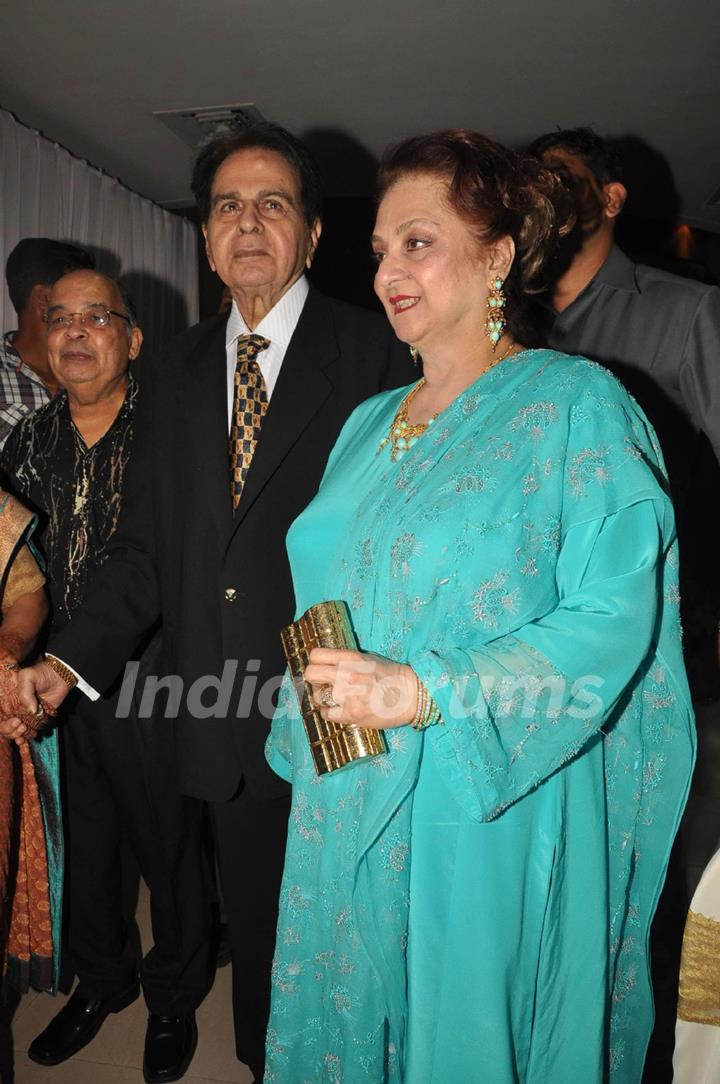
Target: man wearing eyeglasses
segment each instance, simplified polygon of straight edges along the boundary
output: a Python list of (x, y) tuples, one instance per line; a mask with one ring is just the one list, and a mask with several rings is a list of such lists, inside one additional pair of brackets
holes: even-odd
[[(354, 407), (379, 391), (409, 383), (414, 378), (408, 353), (379, 315), (323, 295), (307, 280), (322, 230), (322, 185), (309, 149), (291, 133), (270, 122), (220, 131), (199, 150), (192, 181), (210, 265), (232, 292), (232, 308), (189, 329), (142, 367), (140, 409), (146, 424), (138, 425), (126, 508), (113, 551), (72, 623), (50, 642), (53, 656), (18, 675), (19, 700), (37, 709), (36, 693), (57, 707), (75, 686), (92, 697), (114, 679), (149, 622), (163, 617), (162, 679), (180, 683), (174, 726), (178, 769), (183, 792), (208, 803), (222, 887), (232, 956), (236, 1052), (260, 1084), (264, 1078), (265, 1039), (272, 983), (271, 968), (290, 801), (290, 785), (270, 769), (263, 750), (285, 665), (278, 631), (293, 619), (295, 603), (285, 544), (288, 528), (315, 494), (334, 442)], [(24, 724), (16, 717), (13, 731), (22, 737)], [(338, 286), (347, 272), (338, 262)]]
[[(144, 1063), (146, 1081), (175, 1081), (186, 1071), (196, 1043), (194, 1011), (208, 989), (208, 916), (203, 881), (199, 802), (181, 797), (173, 769), (174, 757), (168, 722), (157, 717), (142, 722), (134, 715), (116, 718), (117, 696), (111, 691), (96, 702), (76, 693), (66, 700), (61, 717), (67, 830), (66, 949), (79, 979), (75, 992), (41, 1035), (30, 1045), (29, 1056), (41, 1065), (56, 1065), (79, 1051), (94, 1037), (109, 1013), (120, 1011), (137, 998), (141, 983), (149, 1011)], [(50, 291), (45, 319), (50, 368), (63, 393), (18, 424), (6, 444), (2, 460), (13, 487), (42, 517), (55, 632), (64, 627), (82, 604), (89, 583), (112, 543), (122, 505), (126, 469), (132, 446), (138, 388), (128, 368), (140, 351), (143, 336), (128, 300), (117, 283), (93, 271), (76, 271), (61, 278)], [(141, 961), (137, 930), (122, 901), (121, 842), (127, 838), (151, 894), (154, 947)], [(157, 646), (151, 641), (140, 661), (141, 672), (152, 672)]]
[(7, 290), (18, 317), (18, 329), (6, 332), (0, 342), (0, 449), (13, 428), (22, 417), (46, 403), (58, 390), (48, 363), (45, 327), (43, 321), (49, 290), (58, 279), (70, 271), (94, 268), (95, 261), (91, 253), (73, 244), (42, 237), (22, 238), (8, 256), (5, 271)]

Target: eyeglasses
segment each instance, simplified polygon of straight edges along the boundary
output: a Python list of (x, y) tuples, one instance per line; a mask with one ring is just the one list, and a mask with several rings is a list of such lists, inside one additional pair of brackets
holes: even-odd
[(131, 322), (127, 315), (118, 311), (109, 309), (103, 306), (93, 306), (81, 312), (57, 312), (50, 314), (46, 314), (43, 318), (49, 330), (69, 329), (77, 316), (82, 327), (97, 329), (109, 327), (111, 316), (116, 316), (124, 320), (131, 326)]

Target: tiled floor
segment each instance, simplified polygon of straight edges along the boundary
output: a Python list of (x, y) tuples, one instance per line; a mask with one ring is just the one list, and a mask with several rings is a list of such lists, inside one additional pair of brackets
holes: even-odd
[[(54, 998), (44, 994), (31, 993), (22, 999), (14, 1018), (12, 1028), (15, 1052), (15, 1084), (142, 1084), (142, 1056), (147, 1013), (144, 1001), (140, 998), (121, 1013), (108, 1017), (95, 1039), (74, 1057), (61, 1065), (50, 1068), (39, 1067), (29, 1060), (26, 1053), (29, 1043), (46, 1025), (65, 1000), (62, 996)], [(250, 1084), (253, 1078), (249, 1070), (235, 1059), (231, 1007), (231, 967), (227, 966), (217, 972), (213, 988), (199, 1009), (197, 1015), (199, 1038), (197, 1050), (184, 1081), (188, 1084)], [(141, 886), (138, 910), (138, 923), (145, 943), (149, 928), (149, 903), (147, 890)]]

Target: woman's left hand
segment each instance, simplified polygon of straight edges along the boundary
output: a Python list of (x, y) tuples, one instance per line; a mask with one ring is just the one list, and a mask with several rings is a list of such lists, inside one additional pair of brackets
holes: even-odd
[(414, 717), (417, 705), (417, 679), (411, 667), (376, 655), (347, 650), (315, 647), (310, 654), (304, 678), (313, 688), (312, 698), (326, 720), (375, 729), (395, 728), (409, 723)]

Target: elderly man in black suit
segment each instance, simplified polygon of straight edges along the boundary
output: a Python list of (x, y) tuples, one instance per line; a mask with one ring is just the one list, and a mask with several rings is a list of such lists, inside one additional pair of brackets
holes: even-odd
[(288, 527), (316, 492), (330, 450), (354, 406), (382, 389), (411, 382), (410, 362), (381, 317), (320, 295), (305, 279), (321, 233), (319, 182), (305, 146), (281, 128), (264, 122), (248, 130), (220, 135), (201, 151), (192, 177), (210, 263), (233, 293), (232, 309), (190, 329), (141, 371), (141, 393), (125, 510), (115, 546), (75, 619), (50, 645), (52, 656), (21, 675), (21, 696), (36, 707), (36, 694), (57, 705), (75, 681), (90, 695), (105, 689), (117, 676), (145, 630), (160, 616), (164, 631), (163, 674), (182, 678), (182, 697), (172, 696), (180, 777), (185, 791), (210, 803), (231, 942), (237, 1054), (262, 1081), (271, 966), (289, 803), (288, 785), (273, 774), (263, 758), (272, 698), (284, 668), (278, 631), (293, 618), (294, 600), (284, 541)]

